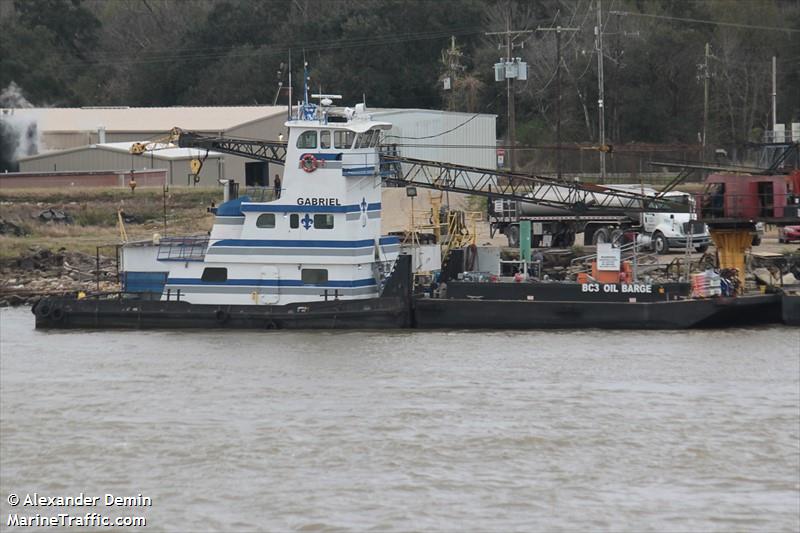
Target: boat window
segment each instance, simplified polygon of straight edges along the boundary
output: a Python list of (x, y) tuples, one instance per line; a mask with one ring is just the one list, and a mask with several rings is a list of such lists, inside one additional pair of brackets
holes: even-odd
[(355, 147), (356, 149), (365, 148), (369, 147), (369, 140), (370, 136), (369, 133), (361, 133), (357, 135)]
[(338, 130), (334, 132), (334, 144), (335, 148), (342, 149), (348, 149), (353, 146), (353, 142), (355, 138), (355, 133), (351, 131), (343, 130)]
[(328, 269), (301, 269), (301, 279), (304, 284), (320, 284), (327, 283), (328, 279)]
[(265, 213), (260, 215), (257, 219), (256, 224), (258, 228), (269, 228), (267, 229), (275, 228), (275, 213)]
[(320, 148), (327, 149), (331, 148), (331, 138), (330, 131), (325, 130), (320, 132)]
[(201, 279), (204, 282), (215, 282), (219, 283), (227, 281), (227, 268), (212, 267), (208, 267), (204, 269)]
[(291, 214), (290, 217), (290, 228), (295, 229), (299, 228), (299, 215), (297, 214)]
[(317, 147), (317, 132), (313, 130), (309, 130), (302, 133), (299, 137), (297, 141), (297, 148), (304, 149), (312, 149)]
[(373, 136), (370, 145), (370, 147), (375, 147), (379, 144), (380, 140), (380, 131), (378, 130), (372, 130)]
[(334, 225), (334, 215), (330, 214), (314, 214), (314, 229), (333, 229)]

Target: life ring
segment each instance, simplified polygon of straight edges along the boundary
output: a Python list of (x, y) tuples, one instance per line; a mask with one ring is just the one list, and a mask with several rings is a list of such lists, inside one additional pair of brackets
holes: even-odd
[(304, 154), (301, 158), (301, 167), (304, 171), (309, 173), (315, 171), (318, 166), (318, 161), (316, 157), (312, 154)]
[(220, 324), (224, 324), (229, 320), (230, 316), (228, 312), (222, 309), (217, 309), (215, 313), (215, 317), (216, 321)]

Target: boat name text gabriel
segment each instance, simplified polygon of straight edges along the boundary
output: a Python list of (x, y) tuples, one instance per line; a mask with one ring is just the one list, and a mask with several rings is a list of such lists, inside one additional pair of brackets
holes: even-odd
[(318, 206), (342, 206), (338, 198), (304, 198), (302, 197), (297, 199), (297, 205)]

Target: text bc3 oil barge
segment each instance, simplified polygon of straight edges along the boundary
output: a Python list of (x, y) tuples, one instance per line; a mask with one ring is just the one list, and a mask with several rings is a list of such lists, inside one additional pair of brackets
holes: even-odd
[[(276, 154), (270, 161), (286, 163), (282, 187), (266, 200), (237, 197), (231, 183), (226, 185), (226, 201), (214, 209), (215, 221), (208, 236), (164, 239), (155, 246), (143, 247), (140, 259), (135, 247), (128, 247), (121, 270), (124, 293), (113, 297), (48, 297), (33, 306), (37, 328), (161, 328), (344, 329), (436, 328), (681, 328), (780, 321), (780, 296), (771, 294), (724, 298), (691, 298), (689, 284), (640, 284), (625, 280), (598, 282), (596, 275), (576, 282), (473, 282), (451, 278), (446, 289), (423, 293), (412, 288), (412, 263), (410, 255), (401, 254), (399, 238), (381, 235), (381, 184), (388, 168), (379, 151), (380, 133), (392, 124), (373, 121), (362, 103), (351, 109), (335, 110), (326, 95), (320, 95), (320, 107), (308, 102), (307, 88), (304, 101), (286, 124), (289, 142), (261, 142)], [(535, 195), (546, 185), (554, 195), (564, 185), (549, 185), (536, 178), (526, 194)], [(598, 191), (584, 186), (584, 202)], [(448, 190), (466, 192), (454, 184)], [(635, 195), (614, 192), (630, 200)], [(214, 149), (213, 139), (204, 147)]]

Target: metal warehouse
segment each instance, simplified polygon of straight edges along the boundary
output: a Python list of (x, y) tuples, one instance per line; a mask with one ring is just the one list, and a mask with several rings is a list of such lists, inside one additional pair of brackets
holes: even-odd
[[(0, 110), (0, 118), (21, 132), (35, 131), (34, 146), (27, 148), (26, 154), (51, 155), (51, 152), (124, 142), (143, 142), (163, 137), (174, 127), (209, 135), (266, 139), (276, 139), (288, 130), (283, 126), (287, 118), (287, 108), (275, 106), (229, 106), (225, 107), (150, 107), (19, 108)], [(200, 174), (201, 183), (207, 185), (215, 183), (218, 175), (268, 186), (274, 173), (282, 174), (283, 167), (237, 156), (226, 155), (220, 157), (217, 165), (205, 164)], [(58, 170), (110, 170), (106, 165), (110, 162), (104, 150), (83, 153), (80, 158), (65, 158)], [(186, 173), (176, 169), (172, 174), (172, 185), (186, 185)], [(137, 158), (137, 170), (165, 167), (149, 167), (148, 158)], [(20, 171), (39, 170), (28, 166), (29, 158), (20, 158)], [(130, 169), (131, 157), (121, 169)], [(67, 166), (73, 163), (86, 166), (81, 168)], [(52, 164), (45, 170), (53, 170)]]
[[(205, 156), (205, 151), (194, 150), (185, 148), (171, 148), (152, 151), (142, 155), (133, 155), (129, 153), (132, 142), (106, 143), (45, 153), (20, 159), (19, 163), (21, 172), (41, 172), (71, 170), (114, 170), (119, 171), (164, 169), (167, 173), (167, 183), (174, 185), (194, 185), (190, 163), (192, 159)], [(212, 186), (217, 184), (217, 180), (223, 177), (223, 154), (211, 151), (204, 163), (197, 185)]]
[[(286, 133), (287, 108), (272, 106), (240, 106), (236, 107), (186, 107), (152, 108), (112, 107), (3, 109), (0, 118), (23, 131), (36, 131), (28, 140), (35, 144), (26, 151), (29, 155), (19, 159), (20, 171), (78, 171), (167, 169), (170, 185), (181, 186), (191, 184), (189, 163), (193, 157), (204, 156), (204, 151), (172, 152), (168, 150), (156, 150), (143, 156), (133, 156), (125, 153), (132, 142), (143, 142), (162, 138), (174, 127), (207, 135), (274, 140)], [(496, 167), (496, 115), (417, 109), (369, 109), (375, 120), (393, 123), (383, 142), (396, 145), (403, 156), (488, 168)], [(216, 184), (219, 178), (232, 178), (246, 186), (271, 186), (274, 174), (283, 175), (282, 166), (228, 154), (217, 154), (205, 162), (198, 183), (206, 186)]]

